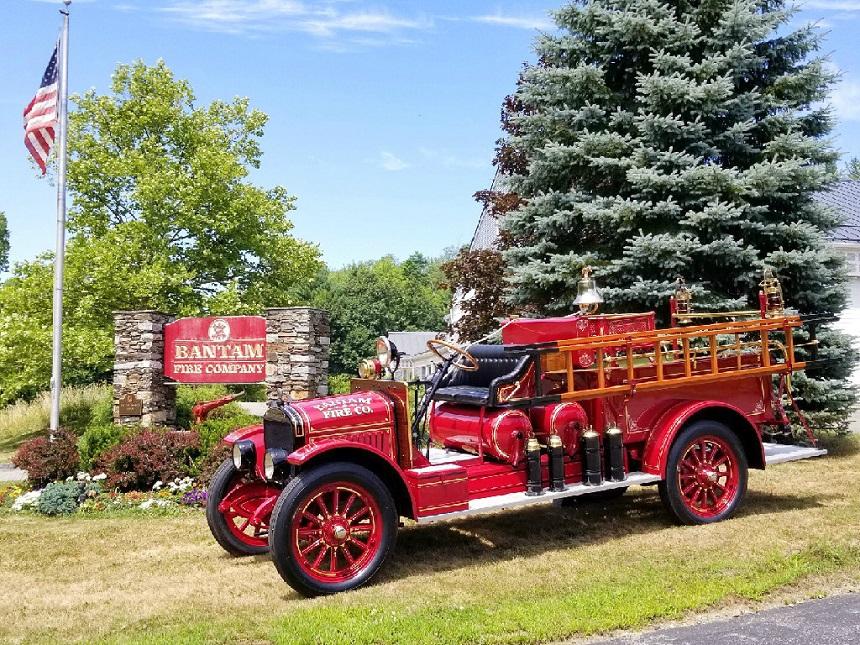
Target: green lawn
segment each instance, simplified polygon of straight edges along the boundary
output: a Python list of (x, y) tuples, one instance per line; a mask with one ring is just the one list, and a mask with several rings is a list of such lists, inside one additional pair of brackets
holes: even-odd
[(559, 639), (645, 625), (737, 600), (759, 601), (790, 586), (813, 593), (835, 579), (860, 582), (860, 497), (855, 484), (860, 462), (860, 445), (846, 440), (837, 454), (822, 460), (787, 464), (751, 474), (750, 494), (738, 518), (702, 528), (671, 526), (653, 488), (633, 493), (610, 505), (567, 510), (544, 506), (445, 524), (403, 528), (393, 560), (374, 584), (352, 593), (312, 600), (301, 599), (282, 582), (267, 558), (230, 559), (213, 544), (200, 513), (151, 518), (111, 517), (50, 520), (35, 516), (0, 515), (0, 586), (7, 591), (0, 600), (0, 640), (44, 642), (76, 640), (118, 642), (317, 642), (372, 643), (523, 642)]

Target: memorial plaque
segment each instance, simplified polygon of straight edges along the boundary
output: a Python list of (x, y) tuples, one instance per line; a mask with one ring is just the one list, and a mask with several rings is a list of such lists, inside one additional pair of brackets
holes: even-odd
[(120, 398), (118, 405), (120, 417), (138, 417), (142, 416), (143, 406), (143, 402), (138, 397), (131, 393), (127, 393)]

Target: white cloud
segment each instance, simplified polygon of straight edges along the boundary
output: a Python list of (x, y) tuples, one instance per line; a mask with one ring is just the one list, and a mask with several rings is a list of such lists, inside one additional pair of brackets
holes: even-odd
[(410, 164), (406, 162), (391, 152), (385, 151), (381, 151), (380, 154), (381, 159), (380, 164), (383, 169), (394, 172), (406, 169), (410, 167)]
[(436, 165), (440, 165), (451, 168), (476, 169), (484, 168), (490, 165), (489, 159), (484, 160), (473, 158), (466, 158), (453, 154), (446, 150), (442, 150), (420, 147), (418, 151), (423, 158)]
[(384, 10), (373, 10), (343, 9), (344, 2), (336, 0), (318, 0), (311, 2), (295, 0), (171, 0), (160, 11), (181, 23), (195, 28), (225, 33), (246, 34), (269, 32), (298, 31), (319, 38), (328, 40), (363, 34), (388, 35), (394, 39), (404, 32), (432, 28), (432, 21), (424, 17), (414, 18), (394, 15)]
[(851, 81), (843, 81), (837, 87), (832, 95), (831, 100), (839, 119), (845, 121), (860, 121), (860, 83)]
[(530, 30), (550, 30), (555, 27), (554, 23), (546, 16), (522, 16), (504, 15), (500, 13), (471, 17), (472, 21), (488, 24)]

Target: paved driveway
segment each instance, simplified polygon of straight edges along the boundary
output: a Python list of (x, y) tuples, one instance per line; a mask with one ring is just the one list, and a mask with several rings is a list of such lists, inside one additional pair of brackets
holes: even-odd
[(592, 645), (680, 645), (684, 644), (731, 645), (763, 644), (794, 645), (847, 645), (860, 644), (860, 593), (850, 593), (806, 602), (792, 606), (780, 607), (728, 619), (680, 627), (661, 629), (638, 634), (625, 635), (609, 640), (600, 641)]

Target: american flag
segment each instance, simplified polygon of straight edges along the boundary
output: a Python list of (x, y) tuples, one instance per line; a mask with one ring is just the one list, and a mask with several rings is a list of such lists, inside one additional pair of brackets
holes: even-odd
[(55, 133), (58, 122), (57, 97), (58, 93), (58, 47), (55, 47), (49, 63), (43, 75), (40, 87), (33, 98), (25, 109), (23, 115), (25, 134), (24, 141), (26, 147), (44, 175), (47, 168), (47, 163), (55, 138)]

